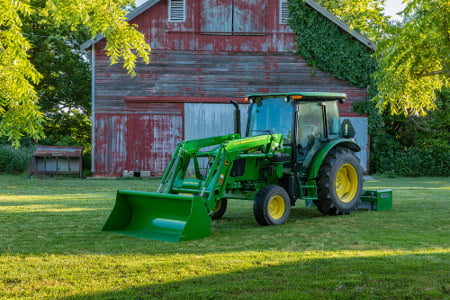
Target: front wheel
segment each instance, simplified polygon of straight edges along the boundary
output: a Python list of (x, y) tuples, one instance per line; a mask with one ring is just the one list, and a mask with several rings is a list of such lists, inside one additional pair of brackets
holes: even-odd
[(227, 200), (226, 198), (222, 198), (217, 202), (214, 210), (212, 215), (212, 219), (219, 219), (225, 214), (227, 207)]
[(363, 181), (362, 170), (358, 159), (353, 152), (345, 148), (334, 148), (327, 156), (324, 160), (320, 168), (317, 182), (318, 198), (315, 202), (320, 212), (330, 215), (349, 213), (357, 208), (360, 201), (360, 196), (362, 192)]
[(255, 198), (253, 207), (254, 215), (256, 220), (259, 224), (264, 226), (269, 225), (278, 225), (282, 224), (286, 222), (289, 216), (290, 210), (290, 199), (285, 189), (279, 186), (275, 185), (269, 185), (262, 188), (257, 194)]

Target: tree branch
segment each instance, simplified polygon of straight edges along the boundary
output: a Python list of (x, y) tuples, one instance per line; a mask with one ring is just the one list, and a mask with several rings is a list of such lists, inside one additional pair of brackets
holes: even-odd
[(443, 73), (443, 70), (438, 70), (440, 71), (434, 71), (426, 73), (415, 73), (416, 75), (420, 77), (424, 77), (438, 75)]

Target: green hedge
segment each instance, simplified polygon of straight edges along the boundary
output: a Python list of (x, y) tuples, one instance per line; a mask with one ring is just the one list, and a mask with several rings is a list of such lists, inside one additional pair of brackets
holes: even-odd
[(386, 150), (373, 149), (371, 155), (371, 170), (380, 175), (391, 177), (395, 177), (399, 176), (404, 177), (420, 177), (425, 176), (429, 177), (436, 176), (450, 176), (450, 168), (449, 164), (450, 160), (450, 152), (447, 147), (447, 151), (441, 151), (434, 148), (428, 148), (410, 147), (401, 150), (385, 149)]
[(443, 89), (439, 94), (436, 111), (432, 111), (425, 117), (413, 117), (406, 118), (400, 115), (395, 116), (388, 114), (380, 115), (372, 102), (356, 105), (356, 111), (369, 113), (369, 133), (371, 137), (370, 172), (390, 177), (399, 176), (415, 177), (420, 176), (450, 176), (450, 136), (449, 132), (450, 100), (450, 89)]
[(0, 145), (0, 173), (19, 174), (24, 172), (29, 169), (31, 162), (32, 156), (35, 150), (35, 146), (28, 146), (20, 147), (17, 149), (9, 145)]

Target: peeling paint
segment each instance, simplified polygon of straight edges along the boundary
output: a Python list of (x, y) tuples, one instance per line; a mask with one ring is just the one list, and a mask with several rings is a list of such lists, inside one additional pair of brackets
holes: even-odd
[[(132, 20), (144, 34), (152, 47), (151, 62), (147, 65), (137, 61), (136, 68), (137, 76), (131, 79), (120, 64), (112, 65), (104, 50), (105, 40), (98, 42), (95, 60), (95, 134), (94, 167), (97, 174), (112, 176), (122, 175), (124, 170), (140, 172), (149, 170), (153, 176), (163, 172), (177, 144), (185, 138), (195, 138), (226, 133), (233, 130), (232, 107), (227, 104), (211, 104), (225, 101), (242, 99), (246, 94), (257, 93), (305, 91), (323, 91), (348, 93), (348, 102), (340, 106), (341, 115), (355, 119), (360, 118), (351, 109), (353, 102), (367, 100), (367, 91), (353, 86), (307, 65), (303, 59), (295, 54), (295, 35), (288, 25), (279, 24), (279, 0), (253, 0), (245, 1), (223, 0), (186, 1), (186, 22), (168, 22), (168, 1), (161, 1)], [(146, 99), (159, 97), (159, 101), (124, 101), (131, 97)], [(199, 103), (185, 103), (170, 99), (191, 99), (183, 102), (194, 102), (197, 98)], [(361, 119), (354, 121), (364, 127), (365, 121)], [(241, 121), (245, 123), (246, 114)]]

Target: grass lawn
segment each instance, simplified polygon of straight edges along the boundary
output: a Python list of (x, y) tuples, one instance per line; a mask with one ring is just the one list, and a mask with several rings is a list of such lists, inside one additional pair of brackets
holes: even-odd
[(322, 298), (347, 299), (450, 299), (450, 178), (401, 178), (366, 181), (365, 188), (392, 188), (394, 192), (393, 211), (358, 211), (346, 216), (323, 216), (313, 208), (303, 208), (300, 202), (292, 209), (290, 219), (285, 225), (265, 227), (259, 226), (254, 219), (251, 201), (230, 200), (228, 210), (222, 219), (212, 222), (211, 237), (177, 244), (140, 239), (99, 231), (114, 204), (115, 192), (118, 188), (135, 190), (154, 191), (159, 182), (155, 180), (127, 180), (29, 179), (17, 176), (0, 175), (0, 298), (135, 299), (228, 299), (232, 298), (257, 299), (313, 299)]

